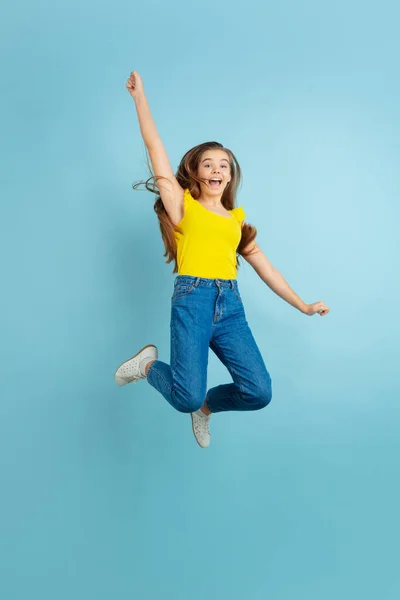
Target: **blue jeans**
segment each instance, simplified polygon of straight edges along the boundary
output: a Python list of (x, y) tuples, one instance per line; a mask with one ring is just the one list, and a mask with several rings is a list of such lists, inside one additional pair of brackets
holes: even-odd
[[(262, 409), (270, 403), (272, 395), (271, 379), (246, 319), (244, 308), (236, 280), (214, 279), (183, 275), (176, 275), (171, 301), (170, 342), (170, 365), (159, 360), (155, 360), (148, 369), (147, 380), (177, 410), (184, 413), (194, 412), (202, 406), (205, 400), (209, 409), (213, 413), (225, 411), (242, 411)], [(227, 368), (234, 382), (223, 384), (207, 390), (207, 372), (209, 347)]]

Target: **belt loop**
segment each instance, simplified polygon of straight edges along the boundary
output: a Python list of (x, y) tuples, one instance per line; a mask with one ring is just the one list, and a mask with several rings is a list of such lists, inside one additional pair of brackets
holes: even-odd
[(199, 285), (200, 277), (196, 277), (194, 284), (195, 288), (196, 287)]
[(230, 281), (230, 285), (231, 289), (234, 289), (234, 281), (232, 278)]

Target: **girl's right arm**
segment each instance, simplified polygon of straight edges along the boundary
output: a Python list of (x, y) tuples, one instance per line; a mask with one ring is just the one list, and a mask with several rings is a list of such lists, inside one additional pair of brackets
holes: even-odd
[(174, 174), (167, 154), (154, 122), (145, 94), (142, 81), (138, 73), (133, 71), (128, 80), (126, 86), (128, 90), (135, 102), (141, 133), (145, 144), (148, 150), (153, 169), (155, 175), (167, 178), (169, 181), (162, 179), (157, 180), (157, 185), (159, 189), (162, 202), (172, 222), (176, 224), (182, 219), (184, 212), (184, 190), (179, 184)]

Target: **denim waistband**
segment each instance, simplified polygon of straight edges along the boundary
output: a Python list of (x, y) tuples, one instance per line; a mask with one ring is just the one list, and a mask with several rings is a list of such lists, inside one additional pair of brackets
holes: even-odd
[(196, 287), (199, 286), (222, 287), (230, 287), (233, 289), (237, 289), (238, 285), (236, 279), (224, 279), (214, 278), (216, 279), (209, 278), (205, 278), (187, 275), (177, 275), (174, 281), (174, 286), (178, 284), (185, 283), (190, 284)]

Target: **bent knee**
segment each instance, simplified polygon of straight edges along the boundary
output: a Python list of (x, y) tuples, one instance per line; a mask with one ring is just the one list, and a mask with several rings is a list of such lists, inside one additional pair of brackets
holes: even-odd
[(182, 404), (176, 405), (176, 408), (179, 412), (184, 413), (191, 413), (195, 412), (200, 409), (203, 405), (203, 402), (199, 403), (194, 403)]
[(259, 404), (261, 409), (264, 408), (269, 405), (272, 399), (272, 392), (270, 389), (268, 392), (262, 395), (259, 399)]
[(183, 394), (175, 396), (175, 407), (179, 412), (184, 413), (190, 413), (195, 412), (201, 408), (204, 404), (204, 400), (200, 398), (192, 396), (188, 394)]
[(255, 411), (256, 410), (262, 409), (269, 405), (272, 399), (272, 385), (271, 378), (268, 378), (264, 384), (258, 388), (255, 394), (253, 405), (254, 404)]

